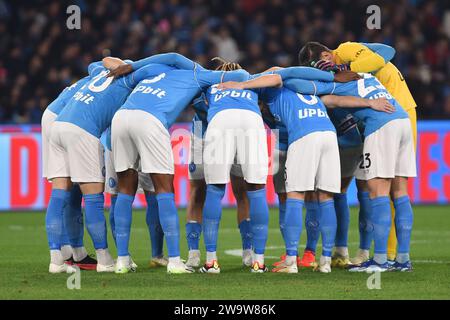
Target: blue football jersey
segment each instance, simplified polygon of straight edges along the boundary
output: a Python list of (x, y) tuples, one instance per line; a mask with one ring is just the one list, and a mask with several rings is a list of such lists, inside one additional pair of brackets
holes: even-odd
[(352, 148), (360, 146), (363, 142), (358, 127), (358, 119), (353, 116), (347, 109), (343, 108), (336, 108), (332, 109), (328, 109), (328, 113), (329, 117), (335, 127), (337, 133), (338, 143), (340, 148)]
[(75, 93), (80, 88), (86, 83), (89, 81), (90, 77), (88, 76), (77, 81), (70, 86), (66, 87), (58, 96), (55, 100), (54, 100), (48, 105), (47, 109), (51, 111), (57, 115), (61, 114), (60, 113), (66, 105), (66, 104)]
[(259, 89), (259, 96), (268, 106), (276, 121), (280, 122), (286, 127), (288, 134), (288, 145), (297, 140), (311, 133), (321, 131), (329, 131), (336, 132), (334, 127), (329, 118), (325, 106), (318, 96), (297, 94), (293, 91), (283, 87), (284, 88), (273, 88)]
[(232, 89), (228, 89), (222, 90), (217, 89), (217, 85), (212, 85), (207, 91), (206, 95), (208, 102), (208, 114), (207, 119), (209, 123), (217, 113), (223, 110), (230, 109), (234, 109), (249, 110), (261, 115), (258, 104), (258, 96), (256, 92), (251, 90)]
[(283, 151), (287, 151), (288, 145), (288, 134), (287, 130), (285, 126), (280, 120), (279, 118), (276, 118), (271, 115), (272, 114), (268, 115), (264, 113), (262, 115), (264, 123), (273, 131), (275, 131), (277, 135), (277, 143), (276, 148), (279, 150)]
[(91, 79), (80, 88), (68, 102), (66, 106), (57, 118), (56, 121), (68, 122), (76, 125), (99, 138), (110, 124), (115, 113), (123, 104), (130, 93), (141, 80), (175, 69), (166, 65), (154, 64), (150, 64), (128, 75), (115, 79), (111, 77), (106, 77), (109, 71), (100, 63), (95, 63), (88, 66), (89, 74)]
[(122, 109), (136, 109), (145, 111), (153, 115), (160, 120), (163, 125), (168, 128), (173, 124), (178, 116), (191, 102), (193, 98), (200, 94), (203, 90), (212, 85), (224, 81), (242, 81), (247, 79), (248, 73), (243, 70), (232, 71), (228, 72), (216, 71), (212, 71), (199, 68), (192, 70), (179, 70), (177, 69), (162, 73), (155, 77), (150, 79), (146, 79), (138, 83), (122, 107)]
[(192, 123), (192, 131), (197, 137), (202, 138), (204, 137), (208, 125), (207, 116), (208, 111), (208, 107), (205, 100), (203, 96), (198, 96), (200, 97), (195, 98), (193, 102), (193, 105), (195, 112)]
[[(258, 104), (258, 90), (227, 89), (221, 90), (217, 89), (217, 84), (208, 89), (206, 94), (209, 106), (208, 113), (208, 122), (210, 122), (214, 116), (216, 114), (220, 111), (228, 109), (239, 109), (252, 111), (260, 115), (261, 114)], [(331, 73), (308, 67), (291, 67), (253, 75), (249, 75), (250, 80), (266, 74), (279, 74), (283, 80), (290, 78), (297, 77), (304, 79), (310, 79), (328, 81), (333, 81), (334, 77)]]
[(298, 79), (289, 79), (282, 84), (288, 88), (297, 92), (308, 94), (315, 94), (319, 95), (326, 94), (333, 94), (343, 96), (354, 96), (368, 99), (387, 98), (391, 104), (395, 106), (395, 111), (392, 113), (381, 112), (368, 107), (356, 108), (347, 108), (346, 110), (362, 121), (365, 127), (364, 132), (364, 137), (368, 136), (392, 120), (408, 118), (408, 115), (400, 105), (378, 80), (378, 79), (369, 74), (363, 74), (364, 78), (359, 80), (345, 83), (341, 83), (314, 81), (309, 81)]

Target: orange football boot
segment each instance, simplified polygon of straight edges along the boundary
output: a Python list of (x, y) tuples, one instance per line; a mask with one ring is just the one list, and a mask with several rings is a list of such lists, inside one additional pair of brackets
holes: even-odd
[(278, 261), (274, 263), (273, 264), (274, 267), (277, 267), (281, 265), (285, 262), (286, 258), (286, 254), (282, 254), (284, 255), (280, 256), (280, 261)]
[(313, 268), (317, 266), (317, 263), (315, 259), (315, 254), (313, 251), (309, 250), (305, 250), (303, 256), (298, 263), (298, 266), (310, 268)]

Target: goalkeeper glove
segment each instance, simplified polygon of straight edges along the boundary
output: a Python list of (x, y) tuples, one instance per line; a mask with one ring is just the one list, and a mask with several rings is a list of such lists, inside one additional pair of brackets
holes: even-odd
[(316, 61), (312, 61), (311, 64), (312, 67), (325, 71), (339, 72), (340, 71), (347, 71), (351, 70), (350, 68), (350, 64), (334, 64), (333, 62), (324, 60), (323, 60)]
[(312, 67), (325, 71), (332, 71), (333, 67), (335, 66), (333, 62), (324, 60), (323, 60), (316, 61), (312, 61), (311, 64)]
[(335, 64), (331, 70), (335, 72), (344, 71), (351, 71), (350, 64)]

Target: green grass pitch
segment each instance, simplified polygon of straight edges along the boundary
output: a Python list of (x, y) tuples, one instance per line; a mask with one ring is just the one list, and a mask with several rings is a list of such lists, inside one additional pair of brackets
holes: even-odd
[[(204, 274), (180, 275), (168, 275), (164, 268), (149, 269), (150, 243), (143, 210), (134, 212), (130, 251), (139, 267), (136, 273), (123, 275), (109, 274), (98, 274), (93, 271), (81, 271), (81, 290), (69, 290), (66, 286), (67, 274), (51, 275), (47, 273), (49, 258), (44, 224), (45, 216), (42, 212), (0, 213), (0, 299), (222, 299), (406, 299), (450, 299), (450, 206), (416, 206), (412, 243), (412, 258), (414, 265), (414, 273), (386, 273), (381, 275), (381, 290), (368, 290), (366, 283), (369, 275), (350, 273), (344, 270), (333, 270), (331, 274), (322, 274), (301, 268), (298, 274), (251, 274), (248, 268), (241, 267), (241, 260), (233, 250), (239, 249), (241, 242), (237, 227), (235, 210), (225, 209), (220, 228), (218, 253), (222, 271), (219, 275)], [(272, 209), (270, 215), (270, 227), (266, 255), (268, 265), (272, 264), (283, 251), (282, 241), (278, 228), (277, 209)], [(351, 225), (349, 237), (350, 254), (354, 254), (358, 244), (357, 219), (357, 209), (353, 208), (351, 215)], [(185, 211), (179, 210), (181, 231), (181, 255), (186, 257), (187, 251), (184, 233)], [(89, 252), (94, 252), (87, 232), (85, 242)], [(109, 242), (113, 255), (115, 250), (111, 236)], [(302, 233), (301, 250), (305, 243), (305, 232)]]

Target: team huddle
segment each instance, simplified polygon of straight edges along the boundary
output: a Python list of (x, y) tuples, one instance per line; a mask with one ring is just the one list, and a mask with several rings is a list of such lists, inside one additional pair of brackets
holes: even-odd
[[(217, 254), (218, 236), (226, 184), (230, 182), (237, 202), (237, 219), (242, 241), (242, 263), (255, 273), (269, 272), (264, 260), (268, 234), (269, 212), (266, 195), (266, 184), (269, 173), (269, 155), (266, 126), (273, 131), (277, 139), (272, 161), (273, 184), (279, 200), (279, 226), (286, 251), (270, 271), (282, 273), (297, 273), (300, 266), (327, 273), (334, 267), (345, 268), (352, 272), (411, 271), (410, 248), (413, 213), (407, 190), (408, 178), (416, 175), (415, 152), (415, 103), (401, 74), (390, 61), (395, 53), (395, 49), (383, 44), (346, 42), (333, 51), (318, 42), (309, 42), (299, 51), (299, 66), (283, 68), (272, 67), (257, 74), (250, 74), (237, 63), (216, 59), (219, 64), (215, 70), (209, 70), (177, 53), (159, 54), (135, 61), (109, 57), (89, 65), (86, 76), (65, 89), (47, 108), (42, 119), (43, 176), (53, 183), (46, 216), (46, 228), (50, 253), (49, 273), (75, 272), (74, 265), (82, 269), (121, 274), (136, 271), (137, 266), (132, 259), (129, 250), (133, 203), (136, 193), (144, 193), (147, 202), (146, 217), (152, 248), (151, 266), (165, 266), (168, 273), (221, 273)], [(190, 187), (186, 221), (186, 238), (189, 250), (187, 260), (180, 258), (180, 226), (174, 194), (174, 162), (169, 131), (180, 113), (192, 105), (195, 111), (192, 128), (189, 168)], [(348, 237), (350, 216), (346, 192), (354, 176), (358, 185), (360, 249), (352, 259), (348, 253)], [(104, 212), (104, 192), (111, 194), (110, 225), (118, 256), (114, 260), (108, 249), (107, 228)], [(94, 244), (96, 259), (89, 256), (83, 244), (84, 223)], [(306, 249), (300, 257), (298, 250), (303, 224), (307, 233)], [(202, 263), (199, 245), (202, 232), (207, 259)], [(315, 249), (322, 238), (322, 252), (317, 264)], [(165, 240), (168, 258), (162, 253)], [(83, 220), (81, 204), (83, 198), (85, 215)], [(369, 257), (372, 242), (374, 255)], [(303, 206), (307, 214), (303, 220)]]

